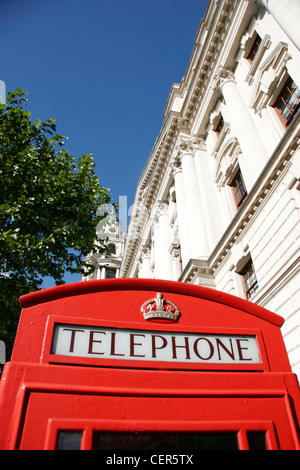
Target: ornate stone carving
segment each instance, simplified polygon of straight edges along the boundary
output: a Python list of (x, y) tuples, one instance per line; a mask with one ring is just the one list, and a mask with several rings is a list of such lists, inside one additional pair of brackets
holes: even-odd
[(162, 215), (168, 215), (169, 211), (169, 206), (167, 202), (162, 201), (158, 201), (156, 206), (157, 208), (157, 214), (159, 218)]
[(217, 71), (213, 78), (211, 86), (214, 91), (217, 88), (222, 86), (225, 82), (230, 81), (236, 83), (234, 73), (232, 69), (233, 68), (228, 67), (226, 68), (220, 65), (219, 67), (218, 65)]
[(182, 171), (182, 167), (181, 160), (176, 154), (174, 154), (170, 162), (169, 169), (169, 174), (173, 176), (175, 176), (177, 173)]
[(179, 139), (175, 148), (176, 152), (176, 156), (177, 158), (181, 158), (184, 154), (189, 153), (194, 155), (194, 154), (197, 149), (206, 150), (204, 138), (198, 137), (194, 135), (189, 138), (190, 139), (185, 139), (181, 138)]
[(141, 248), (140, 252), (140, 256), (142, 256), (144, 258), (151, 258), (151, 247), (148, 245), (143, 245)]

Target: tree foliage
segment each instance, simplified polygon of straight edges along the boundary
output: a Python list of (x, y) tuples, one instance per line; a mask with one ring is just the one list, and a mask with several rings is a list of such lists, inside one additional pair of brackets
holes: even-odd
[(49, 119), (43, 123), (38, 120), (32, 123), (29, 112), (26, 108), (27, 96), (20, 88), (13, 92), (9, 93), (5, 104), (0, 104), (0, 319), (0, 339), (7, 342), (15, 328), (20, 309), (17, 304), (19, 296), (40, 287), (44, 276), (51, 276), (57, 284), (63, 283), (64, 274), (82, 271), (82, 258), (92, 251), (100, 251), (105, 249), (105, 242), (96, 236), (96, 227), (100, 219), (96, 214), (98, 206), (111, 202), (109, 190), (100, 187), (99, 180), (94, 171), (94, 163), (92, 154), (86, 154), (76, 159), (68, 153), (64, 145), (65, 138), (56, 132), (56, 121)]

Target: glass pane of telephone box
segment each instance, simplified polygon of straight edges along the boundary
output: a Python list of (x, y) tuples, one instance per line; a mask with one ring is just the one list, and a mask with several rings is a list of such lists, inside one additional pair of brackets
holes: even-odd
[(251, 450), (267, 450), (266, 441), (266, 432), (262, 431), (248, 431), (247, 433), (249, 448)]
[(60, 431), (58, 435), (57, 445), (56, 449), (59, 450), (80, 450), (82, 436), (82, 432), (76, 431)]
[(238, 450), (238, 445), (237, 434), (230, 432), (194, 433), (184, 432), (180, 433), (172, 432), (124, 432), (102, 431), (96, 431), (93, 435), (93, 439), (92, 450), (153, 450), (157, 451), (162, 450), (172, 450), (176, 451), (191, 450)]

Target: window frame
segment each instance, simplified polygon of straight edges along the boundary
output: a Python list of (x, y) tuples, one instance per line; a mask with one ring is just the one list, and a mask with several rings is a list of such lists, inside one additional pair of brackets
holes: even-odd
[(250, 450), (249, 434), (253, 432), (265, 434), (265, 440), (266, 450), (278, 450), (278, 443), (275, 430), (274, 422), (271, 420), (262, 420), (222, 421), (210, 422), (180, 423), (180, 427), (177, 422), (169, 422), (151, 423), (147, 422), (146, 426), (141, 423), (134, 423), (130, 422), (115, 420), (83, 419), (70, 420), (54, 418), (49, 420), (45, 445), (45, 450), (55, 450), (57, 446), (59, 431), (82, 432), (82, 437), (80, 445), (80, 450), (92, 450), (94, 432), (101, 431), (132, 431), (173, 432), (204, 432), (237, 432), (238, 450)]
[[(240, 271), (240, 273), (239, 273), (243, 279), (244, 286), (246, 294), (247, 300), (250, 300), (255, 294), (259, 288), (259, 286), (253, 262), (251, 256), (250, 258), (244, 266)], [(249, 284), (246, 283), (250, 280)], [(252, 276), (253, 280), (251, 281)]]
[(256, 32), (253, 42), (249, 51), (246, 57), (248, 61), (249, 61), (251, 65), (255, 59), (257, 55), (257, 53), (262, 43), (262, 39), (260, 35)]
[(108, 244), (105, 255), (109, 257), (112, 255), (116, 255), (116, 244), (112, 242)]
[(221, 133), (225, 126), (225, 121), (221, 113), (220, 116), (216, 125), (214, 129), (214, 131), (217, 135), (217, 137), (219, 137)]
[[(239, 167), (228, 185), (231, 187), (235, 202), (238, 209), (242, 206), (243, 203), (247, 196), (247, 190), (243, 176), (241, 171)], [(236, 196), (238, 195), (239, 197)]]
[[(300, 89), (296, 83), (290, 75), (287, 76), (273, 105), (273, 107), (276, 111), (281, 121), (286, 128), (290, 125), (300, 108)], [(296, 105), (293, 109), (290, 105), (292, 99), (296, 100)], [(286, 117), (285, 115), (285, 110), (288, 110), (290, 116)], [(286, 92), (290, 95), (287, 101), (286, 97)], [(295, 90), (291, 89), (292, 85), (295, 85)], [(280, 102), (283, 102), (283, 106), (279, 106)]]
[[(114, 267), (106, 266), (105, 269), (105, 279), (113, 279), (117, 277), (117, 269)], [(113, 276), (109, 276), (108, 278), (107, 274), (109, 270), (110, 272), (114, 271), (115, 275)]]

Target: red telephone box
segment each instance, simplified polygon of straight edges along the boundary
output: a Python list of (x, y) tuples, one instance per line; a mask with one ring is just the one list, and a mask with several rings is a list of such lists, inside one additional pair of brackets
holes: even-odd
[(207, 449), (299, 449), (300, 392), (297, 377), (291, 371), (280, 329), (282, 318), (250, 302), (216, 291), (192, 285), (166, 281), (133, 279), (115, 279), (75, 283), (48, 289), (23, 296), (20, 300), (22, 312), (11, 361), (5, 365), (1, 381), (0, 398), (0, 449), (76, 449), (177, 451)]

